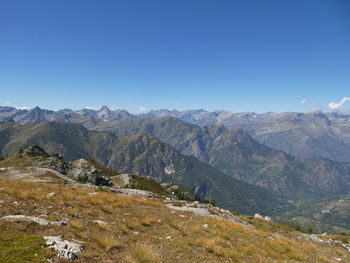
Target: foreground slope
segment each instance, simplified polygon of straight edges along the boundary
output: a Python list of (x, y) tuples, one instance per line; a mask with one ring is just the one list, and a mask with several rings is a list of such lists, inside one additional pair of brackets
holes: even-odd
[[(42, 237), (53, 236), (77, 244), (80, 248), (77, 262), (235, 262), (350, 262), (350, 253), (346, 245), (349, 237), (307, 235), (293, 230), (288, 227), (256, 218), (243, 216), (236, 220), (234, 216), (226, 218), (209, 214), (198, 213), (197, 204), (167, 200), (153, 196), (152, 200), (128, 195), (111, 192), (107, 188), (98, 190), (84, 184), (66, 183), (52, 172), (45, 177), (37, 177), (34, 169), (30, 181), (23, 176), (12, 176), (0, 169), (0, 200), (2, 200), (0, 208), (0, 258), (6, 258), (6, 262), (47, 262), (47, 258), (54, 262), (63, 262), (57, 256), (57, 251), (52, 252), (44, 246), (45, 241)], [(23, 168), (33, 169), (33, 159), (24, 156), (16, 163)]]
[(143, 133), (133, 136), (117, 137), (110, 133), (90, 131), (77, 124), (47, 123), (48, 122), (22, 125), (10, 122), (0, 124), (0, 149), (5, 157), (27, 145), (37, 143), (49, 152), (57, 152), (67, 157), (67, 160), (75, 160), (81, 158), (91, 159), (103, 165), (121, 172), (152, 176), (161, 182), (170, 182), (179, 183), (189, 188), (197, 194), (208, 199), (214, 198), (219, 205), (232, 210), (238, 209), (242, 212), (249, 214), (257, 212), (267, 215), (273, 215), (290, 207), (290, 205), (286, 204), (264, 189), (235, 179), (193, 157), (184, 155), (171, 146), (161, 142), (154, 136), (147, 133)]

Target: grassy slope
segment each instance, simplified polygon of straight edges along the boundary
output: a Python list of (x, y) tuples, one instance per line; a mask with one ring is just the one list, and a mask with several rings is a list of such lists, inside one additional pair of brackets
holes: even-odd
[[(15, 238), (18, 234), (32, 238), (45, 235), (59, 235), (68, 240), (78, 239), (84, 242), (84, 252), (79, 255), (79, 262), (98, 262), (111, 260), (121, 262), (274, 262), (337, 262), (334, 258), (341, 257), (345, 261), (349, 261), (349, 253), (339, 246), (322, 245), (298, 238), (301, 234), (287, 227), (253, 218), (245, 218), (254, 224), (256, 228), (246, 228), (241, 225), (226, 220), (197, 216), (189, 212), (171, 211), (160, 202), (147, 200), (105, 192), (100, 192), (96, 195), (89, 195), (93, 190), (47, 183), (9, 181), (0, 179), (0, 185), (4, 186), (0, 191), (0, 200), (4, 200), (4, 205), (0, 206), (0, 215), (22, 214), (42, 217), (49, 220), (59, 220), (63, 218), (69, 218), (68, 226), (59, 226), (55, 225), (41, 226), (32, 223), (16, 222), (11, 223), (0, 220), (0, 229), (13, 232)], [(28, 251), (36, 251), (39, 257), (52, 257), (44, 250), (34, 248), (37, 243), (43, 241), (39, 238)], [(13, 262), (28, 262), (21, 259), (20, 253), (12, 256)], [(108, 223), (104, 227), (92, 222), (97, 219), (102, 220)], [(54, 196), (49, 197), (48, 194), (53, 192)], [(208, 224), (207, 229), (202, 226)], [(13, 242), (14, 246), (19, 243)], [(44, 216), (43, 211), (47, 212)]]

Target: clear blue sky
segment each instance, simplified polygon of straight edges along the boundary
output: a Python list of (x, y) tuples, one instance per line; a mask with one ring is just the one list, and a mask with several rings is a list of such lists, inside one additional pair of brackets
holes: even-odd
[[(261, 112), (272, 111), (304, 111), (318, 106), (326, 111), (329, 101), (339, 102), (343, 97), (350, 97), (350, 0), (277, 0), (273, 1), (225, 0), (161, 0), (157, 1), (85, 0), (0, 0), (0, 104), (56, 109), (106, 105), (137, 112), (141, 106), (148, 109), (171, 108), (183, 109), (204, 108), (209, 110), (224, 109), (236, 112), (249, 111)], [(350, 109), (350, 101), (344, 103), (343, 108)]]

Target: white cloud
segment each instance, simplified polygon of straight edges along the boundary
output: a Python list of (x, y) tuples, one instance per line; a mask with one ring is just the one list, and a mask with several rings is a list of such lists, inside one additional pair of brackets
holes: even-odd
[(300, 104), (305, 104), (307, 101), (307, 99), (305, 98), (299, 101)]
[(16, 106), (18, 107), (14, 107), (18, 110), (28, 110), (31, 108), (24, 106), (20, 107)]
[(139, 108), (139, 112), (140, 111), (144, 112), (148, 110), (148, 109), (142, 106)]
[(6, 102), (3, 104), (8, 106), (12, 104), (11, 102)]
[(338, 103), (333, 101), (328, 104), (328, 106), (329, 110), (334, 111), (341, 110), (341, 109), (343, 105), (346, 101), (350, 101), (350, 97), (345, 97), (339, 102)]
[(95, 107), (88, 106), (84, 107), (84, 109), (91, 110), (98, 110), (101, 108), (99, 107)]
[(181, 102), (177, 102), (176, 106), (180, 106), (181, 104)]
[(310, 109), (305, 112), (307, 113), (313, 113), (322, 112), (322, 106), (319, 104), (314, 105), (311, 109)]

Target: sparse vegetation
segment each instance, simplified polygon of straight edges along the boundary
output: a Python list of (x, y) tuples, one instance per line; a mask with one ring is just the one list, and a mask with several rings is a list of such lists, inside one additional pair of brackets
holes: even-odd
[(211, 198), (209, 202), (212, 206), (215, 206), (216, 202), (214, 198)]
[(136, 244), (131, 247), (131, 253), (134, 259), (137, 260), (138, 263), (155, 263), (159, 262), (158, 254), (157, 253), (153, 247), (153, 246), (144, 243), (138, 242)]
[(44, 247), (45, 242), (43, 238), (38, 235), (34, 235), (20, 231), (15, 231), (9, 227), (1, 225), (0, 234), (0, 262), (9, 263), (42, 262), (47, 262), (47, 259), (52, 257), (53, 253), (48, 249)]
[(307, 229), (307, 233), (310, 234), (314, 233), (313, 232), (311, 225), (309, 225)]
[(96, 238), (96, 243), (99, 247), (103, 249), (107, 252), (109, 252), (113, 249), (117, 249), (120, 248), (121, 244), (120, 246), (119, 240), (114, 237), (110, 235), (106, 235), (108, 236), (100, 236)]
[[(2, 253), (9, 253), (10, 247), (2, 248), (1, 237), (5, 233), (15, 233), (14, 238), (20, 240), (23, 234), (32, 242), (24, 242), (29, 250), (34, 252), (24, 256), (32, 256), (36, 258), (23, 259), (25, 249), (12, 257), (8, 262), (44, 262), (48, 258), (57, 256), (41, 246), (43, 241), (41, 237), (45, 235), (55, 235), (62, 236), (66, 240), (79, 240), (83, 242), (84, 252), (79, 255), (79, 261), (84, 262), (120, 261), (145, 263), (154, 262), (189, 262), (325, 262), (336, 262), (335, 257), (341, 257), (345, 261), (349, 259), (349, 254), (343, 247), (324, 244), (320, 245), (302, 238), (300, 233), (287, 226), (241, 215), (240, 218), (251, 223), (255, 227), (248, 227), (223, 219), (206, 217), (195, 215), (190, 212), (171, 210), (160, 200), (152, 200), (131, 196), (118, 195), (107, 190), (98, 192), (98, 187), (92, 188), (85, 188), (81, 185), (63, 184), (64, 180), (56, 177), (52, 174), (48, 174), (44, 180), (50, 179), (50, 183), (12, 180), (6, 179), (1, 174), (0, 181), (0, 198), (4, 203), (0, 207), (0, 215), (11, 215), (20, 214), (40, 217), (47, 220), (58, 221), (63, 219), (67, 220), (67, 225), (56, 225), (40, 226), (30, 222), (8, 222), (0, 219), (0, 259), (4, 258)], [(27, 171), (32, 165), (23, 153), (21, 168)], [(331, 237), (344, 243), (349, 242), (349, 237), (345, 235)], [(180, 205), (187, 203), (182, 201), (176, 201)], [(4, 162), (14, 161), (6, 159)], [(234, 214), (239, 214), (238, 209)]]

